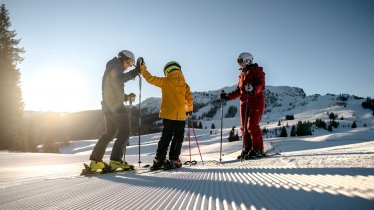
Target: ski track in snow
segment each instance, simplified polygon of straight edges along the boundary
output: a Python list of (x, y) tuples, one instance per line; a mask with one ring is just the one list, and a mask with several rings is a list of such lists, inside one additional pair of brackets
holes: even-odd
[[(5, 185), (3, 180), (0, 193), (1, 201), (0, 209), (372, 209), (374, 202), (374, 168), (306, 168), (307, 164), (301, 167), (302, 163), (297, 167), (282, 166), (276, 167), (264, 167), (275, 161), (280, 164), (298, 153), (290, 153), (258, 160), (236, 161), (220, 164), (215, 161), (206, 161), (204, 165), (200, 164), (194, 167), (185, 166), (179, 170), (153, 173), (143, 173), (139, 174), (131, 172), (122, 174), (110, 174), (91, 177), (83, 177), (62, 172), (48, 177), (35, 177), (32, 181), (27, 180), (17, 185)], [(9, 160), (19, 158), (25, 154), (2, 154), (1, 159)], [(234, 154), (225, 157), (229, 159), (238, 154)], [(60, 158), (69, 159), (68, 155)], [(333, 151), (339, 152), (339, 147)]]

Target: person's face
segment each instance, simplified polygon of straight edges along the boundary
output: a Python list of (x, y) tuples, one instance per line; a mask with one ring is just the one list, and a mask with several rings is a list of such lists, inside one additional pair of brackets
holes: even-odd
[(238, 63), (239, 65), (242, 69), (246, 67), (246, 66), (245, 62), (241, 62), (243, 63)]
[(123, 67), (126, 69), (127, 69), (132, 66), (134, 65), (134, 61), (131, 59), (129, 59), (123, 63)]

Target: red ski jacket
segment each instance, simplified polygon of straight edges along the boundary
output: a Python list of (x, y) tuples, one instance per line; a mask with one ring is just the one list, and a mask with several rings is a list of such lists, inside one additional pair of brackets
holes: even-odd
[[(237, 98), (240, 97), (240, 100), (241, 104), (247, 102), (247, 97), (249, 97), (248, 100), (249, 101), (259, 96), (263, 96), (265, 88), (265, 74), (262, 67), (259, 67), (257, 63), (250, 65), (243, 69), (239, 76), (239, 80), (237, 88), (232, 92), (228, 94), (228, 97), (232, 100)], [(247, 84), (251, 85), (254, 89), (251, 93), (249, 93), (244, 89)]]

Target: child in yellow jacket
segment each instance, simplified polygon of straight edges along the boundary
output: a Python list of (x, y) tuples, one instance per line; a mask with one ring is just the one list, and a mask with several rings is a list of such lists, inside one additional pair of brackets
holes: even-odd
[[(164, 73), (165, 77), (159, 77), (153, 76), (147, 71), (147, 67), (143, 64), (140, 68), (141, 74), (147, 82), (161, 88), (162, 92), (162, 96), (160, 114), (160, 118), (162, 118), (164, 126), (157, 150), (153, 165), (151, 166), (151, 170), (157, 170), (163, 168), (168, 169), (177, 167), (181, 167), (181, 163), (179, 157), (181, 150), (184, 134), (186, 114), (191, 115), (193, 110), (193, 97), (190, 88), (186, 82), (181, 70), (181, 66), (175, 61), (171, 61), (166, 64), (164, 68)], [(170, 141), (171, 143), (169, 153), (169, 160), (171, 161), (166, 160), (166, 156)]]

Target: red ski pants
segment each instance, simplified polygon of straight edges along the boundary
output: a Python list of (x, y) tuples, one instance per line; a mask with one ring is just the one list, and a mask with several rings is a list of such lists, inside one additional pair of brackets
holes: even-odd
[[(259, 124), (263, 115), (265, 102), (264, 101), (264, 96), (260, 97), (256, 96), (248, 99), (248, 103), (246, 102), (240, 102), (240, 107), (241, 129), (243, 138), (243, 145), (245, 149), (251, 149), (251, 148), (263, 151), (264, 148), (263, 143), (263, 139), (261, 130)], [(246, 125), (246, 129), (244, 129)]]

